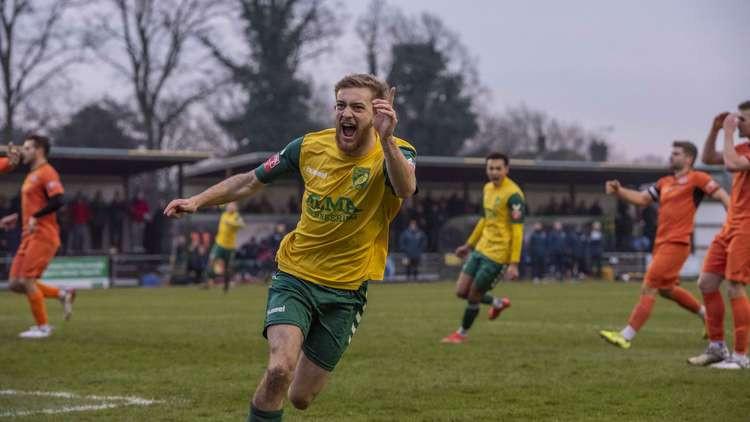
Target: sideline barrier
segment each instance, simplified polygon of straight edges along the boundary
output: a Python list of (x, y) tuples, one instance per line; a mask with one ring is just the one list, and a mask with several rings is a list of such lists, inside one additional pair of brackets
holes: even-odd
[[(136, 287), (141, 286), (144, 277), (161, 277), (169, 273), (169, 255), (154, 255), (118, 254), (116, 255), (81, 256), (59, 256), (54, 258), (45, 272), (42, 276), (42, 281), (60, 287), (71, 287), (79, 289), (88, 289), (118, 287)], [(0, 289), (7, 289), (7, 277), (12, 261), (12, 257), (0, 257), (0, 264), (3, 268), (3, 282), (0, 282)]]

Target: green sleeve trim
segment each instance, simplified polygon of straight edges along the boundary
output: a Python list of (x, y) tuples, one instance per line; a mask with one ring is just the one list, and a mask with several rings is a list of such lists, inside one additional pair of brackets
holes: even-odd
[[(400, 150), (406, 159), (410, 161), (414, 164), (416, 159), (416, 151), (410, 148), (403, 146), (399, 146)], [(388, 174), (385, 162), (383, 164), (383, 171), (385, 175), (385, 181), (386, 185), (392, 187)]]
[(284, 175), (294, 172), (299, 172), (299, 166), (303, 136), (294, 140), (278, 153), (273, 155), (265, 162), (259, 166), (254, 171), (257, 179), (261, 182), (265, 184), (269, 183)]
[(523, 223), (526, 215), (526, 206), (523, 197), (519, 193), (515, 193), (509, 197), (508, 202), (508, 207), (510, 211), (510, 218), (512, 224), (517, 224)]

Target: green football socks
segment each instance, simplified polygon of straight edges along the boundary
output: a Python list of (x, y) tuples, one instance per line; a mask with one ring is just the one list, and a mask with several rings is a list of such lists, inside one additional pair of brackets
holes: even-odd
[(278, 410), (274, 411), (265, 411), (258, 409), (253, 405), (251, 405), (250, 413), (248, 418), (248, 422), (282, 422), (283, 409)]
[(479, 312), (480, 307), (478, 303), (473, 303), (469, 302), (465, 310), (461, 326), (465, 331), (470, 329)]

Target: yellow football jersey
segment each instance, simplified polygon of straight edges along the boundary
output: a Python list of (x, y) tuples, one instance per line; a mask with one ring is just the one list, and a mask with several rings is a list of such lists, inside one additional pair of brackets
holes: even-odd
[(238, 231), (242, 226), (242, 225), (239, 213), (226, 211), (221, 214), (217, 235), (216, 234), (215, 243), (225, 249), (236, 249), (236, 236)]
[(519, 263), (523, 239), (522, 230), (525, 211), (525, 200), (523, 192), (518, 185), (506, 176), (499, 187), (490, 182), (483, 187), (483, 203), (484, 215), (477, 225), (468, 242), (471, 245), (476, 245), (475, 250), (481, 253), (490, 259), (500, 264)]
[[(280, 270), (305, 280), (329, 287), (356, 291), (364, 281), (383, 279), (388, 245), (389, 225), (398, 212), (402, 202), (393, 192), (385, 168), (384, 155), (379, 139), (369, 153), (361, 157), (351, 157), (340, 151), (335, 140), (335, 128), (311, 133), (290, 143), (286, 148), (256, 169), (256, 175), (261, 182), (268, 183), (280, 175), (295, 171), (302, 176), (305, 189), (302, 200), (302, 213), (296, 228), (282, 240), (276, 258)], [(410, 143), (394, 137), (402, 153), (413, 162), (416, 152)]]

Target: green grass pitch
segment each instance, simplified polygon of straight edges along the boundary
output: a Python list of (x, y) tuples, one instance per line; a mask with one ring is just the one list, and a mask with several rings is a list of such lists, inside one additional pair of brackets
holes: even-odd
[[(308, 411), (297, 411), (287, 404), (284, 420), (342, 421), (749, 421), (750, 413), (750, 371), (726, 372), (688, 366), (684, 360), (704, 348), (699, 320), (672, 303), (659, 298), (651, 318), (628, 351), (605, 344), (596, 333), (601, 328), (621, 329), (638, 297), (638, 284), (588, 282), (577, 284), (500, 283), (493, 293), (511, 297), (513, 306), (496, 321), (487, 321), (485, 307), (470, 334), (470, 341), (463, 345), (443, 345), (438, 341), (459, 325), (464, 305), (453, 296), (453, 283), (413, 284), (371, 284), (368, 306), (358, 332), (327, 386)], [(207, 291), (192, 288), (118, 289), (80, 292), (73, 320), (65, 324), (59, 304), (48, 300), (47, 304), (56, 333), (49, 339), (38, 341), (16, 339), (17, 333), (32, 324), (25, 297), (5, 292), (0, 293), (0, 390), (66, 392), (82, 396), (78, 399), (0, 394), (0, 420), (67, 421), (244, 421), (250, 396), (265, 369), (267, 346), (260, 334), (267, 288), (260, 286), (242, 286), (225, 295), (218, 289)], [(42, 414), (35, 411), (98, 403), (87, 396), (135, 396), (159, 402), (148, 406), (123, 406), (72, 413)], [(728, 308), (726, 326), (731, 341), (731, 312)], [(30, 411), (29, 416), (8, 416)], [(694, 282), (687, 285), (695, 293)]]

